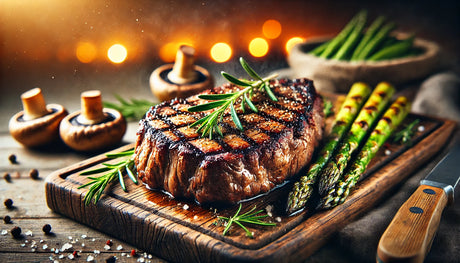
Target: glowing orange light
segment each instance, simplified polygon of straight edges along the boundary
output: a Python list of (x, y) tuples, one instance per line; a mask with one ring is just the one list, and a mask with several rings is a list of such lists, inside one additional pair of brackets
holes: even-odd
[(268, 43), (265, 39), (261, 38), (256, 38), (252, 40), (249, 45), (249, 53), (255, 57), (261, 57), (267, 54), (269, 49), (269, 47)]
[(304, 42), (304, 39), (300, 37), (293, 37), (287, 41), (285, 47), (287, 53), (289, 54), (292, 48), (296, 45), (300, 43)]
[(216, 62), (221, 63), (225, 62), (229, 60), (232, 54), (232, 50), (230, 46), (228, 44), (221, 42), (213, 45), (210, 52), (211, 58)]
[(97, 53), (96, 48), (94, 45), (88, 42), (79, 42), (76, 49), (76, 53), (75, 54), (78, 60), (83, 63), (88, 63), (92, 62), (95, 58)]
[(277, 22), (279, 21), (273, 19), (269, 19), (264, 22), (262, 29), (264, 36), (269, 39), (274, 39), (278, 37), (281, 33), (282, 29), (280, 22)]
[(127, 50), (123, 45), (119, 44), (113, 44), (108, 50), (107, 55), (110, 61), (117, 64), (122, 63), (127, 57)]
[(177, 51), (181, 45), (195, 46), (190, 42), (192, 41), (182, 41), (180, 42), (171, 42), (167, 43), (160, 48), (159, 53), (161, 60), (167, 63), (170, 63), (175, 61)]

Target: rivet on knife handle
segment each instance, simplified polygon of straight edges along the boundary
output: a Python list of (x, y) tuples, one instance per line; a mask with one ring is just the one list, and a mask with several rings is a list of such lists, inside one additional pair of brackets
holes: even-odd
[(382, 236), (378, 245), (377, 256), (377, 262), (423, 262), (426, 255), (429, 250), (440, 221), (441, 215), (447, 204), (448, 199), (443, 189), (425, 185), (420, 185), (414, 193), (401, 207)]

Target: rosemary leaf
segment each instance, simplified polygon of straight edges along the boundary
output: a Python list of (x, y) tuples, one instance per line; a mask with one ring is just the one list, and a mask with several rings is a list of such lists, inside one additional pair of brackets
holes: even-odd
[(79, 174), (81, 175), (91, 175), (96, 174), (110, 170), (110, 168), (106, 167), (102, 167), (97, 169), (86, 171)]
[(258, 110), (252, 102), (247, 96), (247, 94), (244, 94), (244, 100), (243, 99), (242, 102), (243, 104), (243, 101), (246, 101), (246, 102), (251, 109), (252, 111), (257, 113), (258, 111)]
[(238, 129), (242, 131), (244, 130), (242, 125), (238, 117), (238, 115), (233, 105), (234, 104), (230, 104), (231, 112), (231, 116), (233, 121)]
[(225, 78), (230, 82), (236, 85), (244, 87), (248, 87), (252, 85), (251, 84), (250, 82), (243, 81), (237, 78), (236, 78), (229, 74), (223, 71), (222, 70), (221, 75)]
[(224, 100), (217, 100), (219, 101), (214, 101), (198, 105), (190, 107), (188, 109), (189, 112), (198, 112), (210, 110), (223, 105), (228, 101)]
[(198, 96), (198, 98), (208, 100), (220, 100), (230, 98), (236, 94), (234, 93), (227, 93), (225, 94), (203, 94)]
[(260, 80), (258, 81), (263, 81), (263, 80), (248, 64), (241, 56), (239, 60), (242, 66), (248, 74), (250, 76), (255, 79)]

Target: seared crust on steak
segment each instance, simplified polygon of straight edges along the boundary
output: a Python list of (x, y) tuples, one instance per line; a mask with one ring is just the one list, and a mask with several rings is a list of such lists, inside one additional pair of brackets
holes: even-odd
[[(150, 109), (139, 123), (135, 148), (135, 163), (139, 177), (149, 188), (165, 190), (175, 197), (193, 198), (200, 203), (234, 203), (266, 192), (296, 174), (309, 163), (315, 149), (322, 139), (324, 125), (323, 104), (321, 97), (317, 94), (311, 80), (305, 79), (288, 80), (288, 79), (270, 81), (271, 87), (279, 101), (272, 101), (262, 93), (254, 93), (253, 102), (259, 110), (257, 114), (248, 109), (243, 113), (238, 104), (239, 116), (245, 131), (237, 130), (228, 112), (220, 126), (224, 136), (214, 135), (213, 139), (203, 138), (190, 125), (207, 113), (191, 113), (186, 110), (191, 106), (208, 102), (195, 96), (182, 100), (174, 100), (162, 103)], [(228, 93), (240, 87), (229, 84), (203, 92), (208, 94)]]

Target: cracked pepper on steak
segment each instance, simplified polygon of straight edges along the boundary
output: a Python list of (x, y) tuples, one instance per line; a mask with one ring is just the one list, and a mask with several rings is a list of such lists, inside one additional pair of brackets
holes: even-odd
[[(322, 98), (317, 93), (310, 79), (283, 79), (270, 81), (271, 88), (279, 100), (275, 103), (261, 92), (254, 93), (253, 102), (260, 112), (256, 113), (247, 108), (243, 114), (240, 105), (234, 105), (245, 131), (237, 130), (228, 111), (220, 125), (224, 137), (214, 135), (212, 139), (202, 137), (189, 125), (210, 112), (191, 113), (186, 110), (191, 106), (208, 102), (195, 96), (182, 100), (176, 99), (153, 106), (140, 121), (135, 148), (135, 163), (140, 180), (149, 188), (165, 190), (175, 197), (194, 199), (200, 203), (224, 203), (231, 204), (267, 192), (293, 176), (309, 163), (315, 149), (319, 144), (323, 135), (324, 122)], [(241, 88), (230, 83), (202, 92), (206, 94), (228, 93)]]

